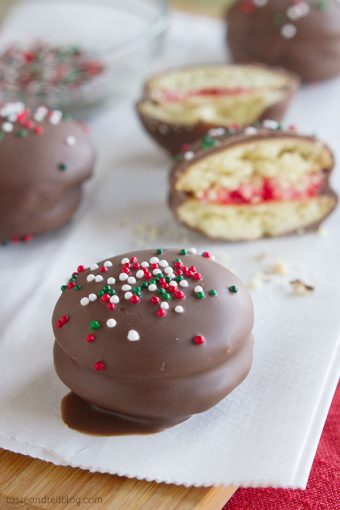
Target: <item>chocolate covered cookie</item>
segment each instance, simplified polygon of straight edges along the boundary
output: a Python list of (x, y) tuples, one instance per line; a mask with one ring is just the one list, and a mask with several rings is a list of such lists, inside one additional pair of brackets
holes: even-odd
[(248, 62), (257, 61), (273, 66), (282, 66), (296, 73), (305, 81), (314, 81), (327, 79), (340, 74), (340, 3), (336, 0), (304, 0), (300, 1), (288, 0), (237, 0), (227, 13), (227, 36), (228, 44), (235, 62)]
[(273, 237), (315, 229), (336, 207), (337, 197), (330, 187), (329, 179), (334, 163), (333, 154), (327, 146), (316, 138), (299, 134), (294, 130), (282, 130), (281, 126), (274, 121), (265, 121), (264, 123), (241, 130), (227, 130), (221, 128), (210, 131), (209, 135), (196, 143), (183, 154), (172, 170), (170, 189), (170, 205), (178, 219), (185, 225), (211, 238), (229, 241), (253, 240), (263, 237)]
[(61, 226), (70, 220), (81, 200), (83, 182), (90, 177), (94, 163), (94, 148), (83, 126), (67, 117), (60, 110), (49, 110), (42, 106), (31, 112), (23, 103), (8, 103), (0, 107), (0, 242), (27, 240), (36, 235), (48, 232)]
[(153, 77), (146, 82), (143, 97), (137, 104), (138, 115), (147, 132), (163, 147), (172, 154), (178, 153), (183, 145), (202, 137), (211, 128), (219, 126), (239, 125), (244, 126), (265, 118), (281, 120), (289, 103), (297, 88), (299, 80), (295, 75), (281, 69), (271, 69), (261, 65), (205, 65), (175, 69)]
[(124, 421), (123, 431), (154, 432), (176, 424), (215, 405), (236, 387), (246, 376), (251, 366), (253, 343), (252, 335), (253, 309), (248, 292), (238, 277), (216, 262), (210, 253), (197, 254), (195, 249), (160, 249), (131, 252), (102, 261), (87, 268), (79, 266), (65, 285), (53, 313), (53, 325), (55, 337), (54, 354), (55, 368), (61, 380), (75, 393), (67, 399), (63, 411), (64, 419), (69, 426), (86, 432), (110, 434), (116, 432), (117, 420)]

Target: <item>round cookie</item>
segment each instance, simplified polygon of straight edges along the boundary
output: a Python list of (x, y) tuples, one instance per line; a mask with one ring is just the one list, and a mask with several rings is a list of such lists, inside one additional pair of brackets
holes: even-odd
[(253, 322), (253, 306), (247, 290), (238, 277), (216, 262), (210, 253), (197, 254), (195, 250), (158, 249), (133, 252), (111, 258), (93, 265), (86, 269), (81, 265), (67, 283), (53, 313), (53, 325), (55, 337), (54, 356), (55, 368), (61, 380), (78, 396), (97, 407), (115, 413), (129, 421), (144, 424), (144, 429), (155, 431), (174, 425), (216, 404), (235, 388), (246, 376), (251, 367), (253, 344), (252, 332)]
[(33, 236), (58, 228), (70, 220), (81, 200), (83, 182), (91, 176), (94, 163), (95, 154), (93, 145), (83, 126), (79, 123), (65, 116), (58, 110), (49, 111), (42, 106), (31, 112), (23, 103), (6, 103), (0, 110), (0, 242), (28, 240)]
[(296, 73), (305, 81), (315, 81), (327, 79), (340, 74), (340, 3), (335, 0), (318, 1), (314, 0), (305, 0), (297, 2), (293, 0), (237, 0), (227, 14), (227, 38), (230, 49), (235, 62), (247, 62), (258, 61), (274, 66), (282, 66)]

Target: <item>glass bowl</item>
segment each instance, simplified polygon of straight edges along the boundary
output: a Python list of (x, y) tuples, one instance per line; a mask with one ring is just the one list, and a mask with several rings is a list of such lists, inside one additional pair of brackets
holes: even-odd
[(52, 108), (62, 108), (71, 111), (88, 108), (108, 100), (133, 93), (140, 85), (140, 81), (144, 78), (150, 67), (162, 52), (168, 24), (167, 7), (167, 0), (22, 0), (11, 9), (3, 23), (0, 35), (0, 102), (17, 100), (26, 102), (31, 107), (44, 104)]

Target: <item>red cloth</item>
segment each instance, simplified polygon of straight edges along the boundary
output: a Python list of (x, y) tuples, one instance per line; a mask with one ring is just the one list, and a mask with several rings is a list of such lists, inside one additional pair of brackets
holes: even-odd
[(340, 510), (340, 384), (339, 382), (321, 438), (311, 472), (306, 490), (274, 489), (239, 489), (222, 510)]

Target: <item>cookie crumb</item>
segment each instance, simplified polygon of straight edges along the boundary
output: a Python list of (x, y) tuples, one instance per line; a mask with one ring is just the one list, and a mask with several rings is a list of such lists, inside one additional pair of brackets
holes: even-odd
[(308, 295), (309, 294), (313, 292), (314, 292), (315, 288), (312, 286), (303, 282), (302, 280), (297, 279), (295, 280), (290, 281), (291, 289), (292, 287), (293, 294), (300, 296)]

